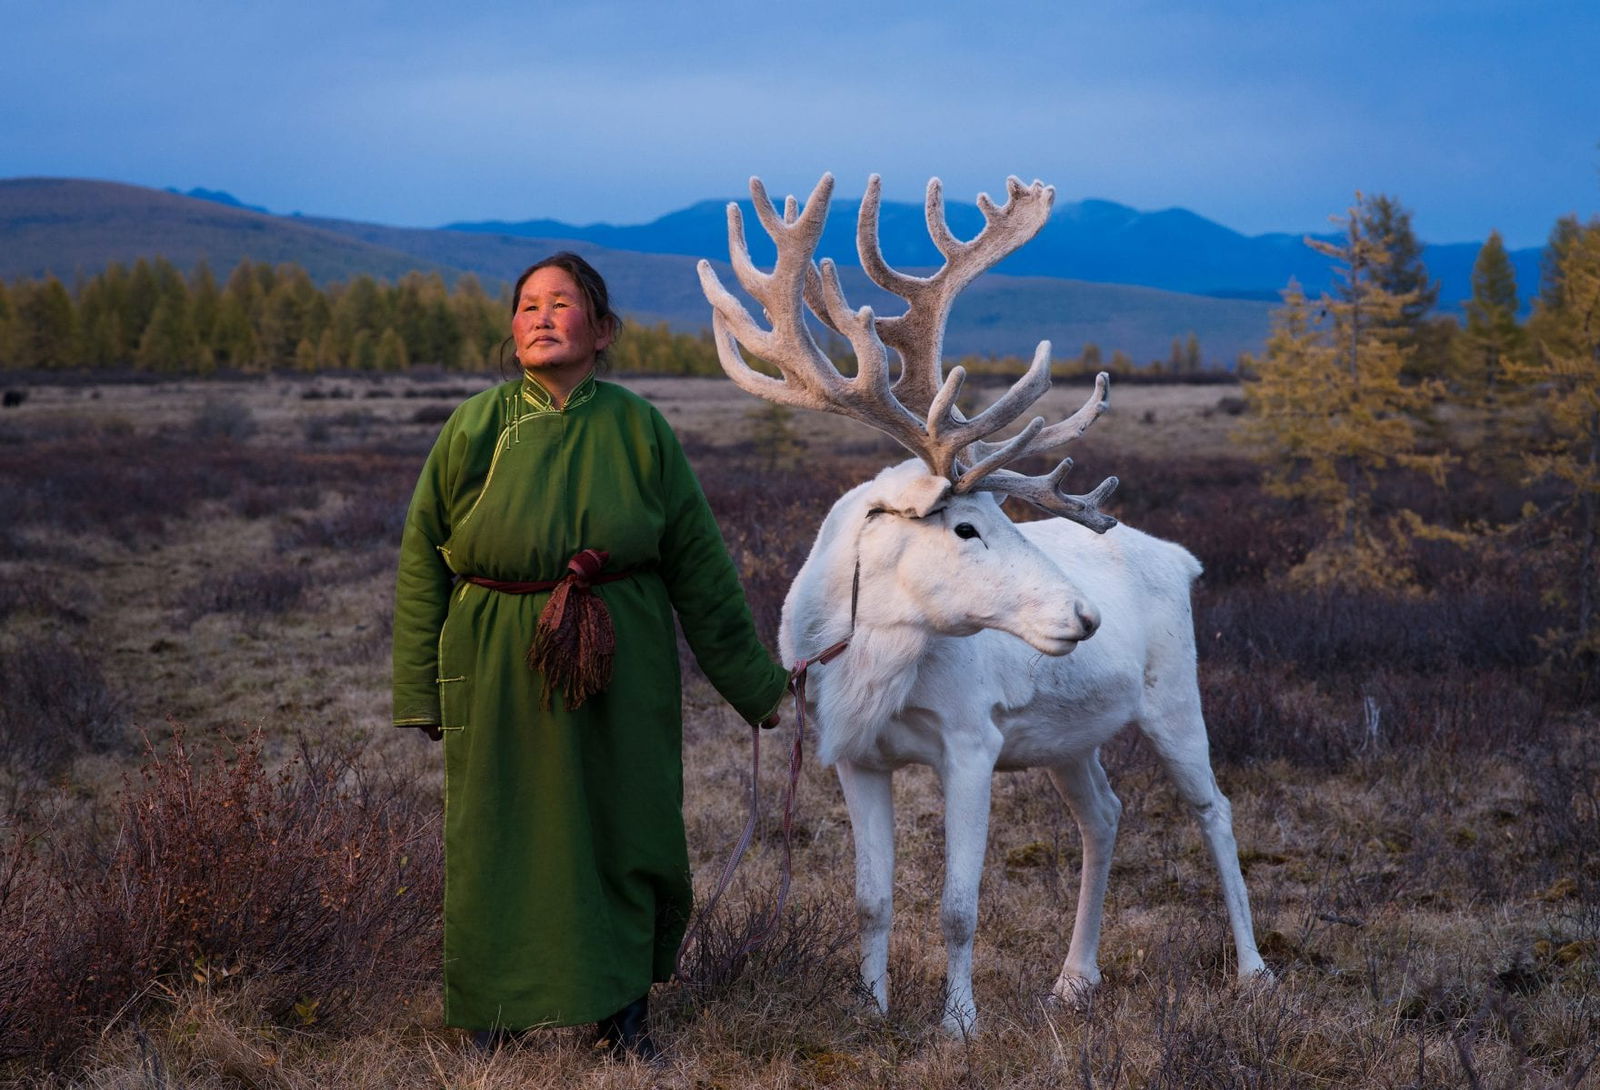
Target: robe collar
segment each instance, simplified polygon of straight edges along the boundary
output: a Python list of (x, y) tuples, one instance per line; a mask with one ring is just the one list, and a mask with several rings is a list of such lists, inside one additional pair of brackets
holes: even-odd
[(596, 393), (597, 383), (595, 371), (591, 370), (570, 393), (563, 407), (557, 408), (550, 393), (535, 379), (524, 372), (522, 382), (522, 400), (538, 412), (564, 412), (575, 408), (587, 402)]

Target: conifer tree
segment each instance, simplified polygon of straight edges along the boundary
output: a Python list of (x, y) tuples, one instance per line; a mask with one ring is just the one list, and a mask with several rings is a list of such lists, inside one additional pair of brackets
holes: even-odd
[(505, 336), (505, 312), (497, 301), (487, 295), (477, 278), (468, 272), (457, 279), (452, 292), (451, 302), (462, 339), (462, 346), (459, 356), (463, 369), (480, 370)]
[(1378, 284), (1390, 294), (1405, 300), (1395, 313), (1381, 320), (1388, 334), (1399, 346), (1410, 350), (1405, 372), (1408, 379), (1440, 378), (1450, 369), (1453, 325), (1448, 319), (1430, 319), (1430, 314), (1437, 302), (1439, 286), (1429, 275), (1422, 258), (1424, 248), (1412, 229), (1411, 212), (1396, 199), (1386, 195), (1364, 197), (1358, 193), (1354, 214), (1360, 221), (1363, 235), (1384, 249), (1388, 259), (1375, 267)]
[(294, 366), (296, 370), (305, 373), (313, 373), (318, 369), (317, 346), (308, 338), (302, 338), (297, 344), (294, 356)]
[(384, 326), (388, 324), (390, 309), (385, 300), (383, 291), (371, 276), (361, 275), (352, 280), (340, 297), (336, 312), (336, 323), (349, 322), (349, 336), (363, 328), (374, 335)]
[(232, 271), (224, 288), (216, 322), (213, 328), (211, 342), (218, 365), (238, 370), (250, 370), (258, 367), (262, 356), (256, 325), (262, 308), (262, 295), (256, 266), (247, 258), (241, 260)]
[(320, 335), (319, 318), (326, 324), (326, 303), (304, 269), (296, 265), (284, 264), (274, 271), (273, 286), (267, 293), (257, 327), (260, 355), (269, 367), (294, 365), (299, 340)]
[(1457, 343), (1458, 379), (1465, 393), (1466, 404), (1481, 406), (1493, 411), (1503, 381), (1506, 362), (1523, 351), (1525, 340), (1517, 318), (1519, 305), (1514, 271), (1500, 234), (1494, 229), (1480, 251), (1472, 271), (1473, 296), (1465, 304), (1467, 326)]
[(202, 361), (202, 347), (190, 316), (187, 295), (168, 293), (160, 298), (150, 321), (143, 332), (135, 362), (142, 371), (169, 372), (208, 369), (209, 359)]
[(1552, 229), (1542, 256), (1540, 292), (1527, 325), (1528, 338), (1542, 350), (1565, 356), (1578, 349), (1571, 341), (1572, 325), (1567, 319), (1566, 282), (1567, 259), (1584, 230), (1575, 214), (1560, 217)]
[(400, 334), (392, 327), (385, 329), (377, 341), (373, 364), (377, 370), (391, 372), (403, 371), (410, 365), (406, 345)]
[(14, 313), (15, 308), (9, 291), (4, 280), (0, 278), (0, 369), (6, 369), (15, 366), (14, 357), (15, 351), (13, 340), (16, 325)]
[(287, 264), (276, 267), (264, 263), (250, 265), (250, 271), (254, 278), (257, 295), (264, 301), (277, 286), (279, 269), (288, 268)]
[(155, 281), (158, 301), (162, 298), (166, 298), (181, 295), (187, 298), (188, 287), (185, 279), (171, 261), (164, 257), (157, 257), (151, 265), (151, 271)]
[(1556, 275), (1558, 291), (1543, 291), (1535, 309), (1542, 335), (1534, 353), (1507, 365), (1508, 378), (1533, 393), (1543, 441), (1525, 456), (1529, 479), (1555, 484), (1560, 497), (1553, 507), (1528, 520), (1550, 528), (1537, 554), (1555, 569), (1551, 595), (1565, 612), (1563, 623), (1545, 637), (1551, 651), (1574, 662), (1590, 689), (1600, 683), (1600, 509), (1600, 219), (1566, 231)]
[(352, 338), (347, 365), (356, 370), (373, 370), (376, 365), (376, 343), (372, 334), (366, 328), (357, 330)]
[(15, 331), (13, 339), (18, 367), (30, 369), (61, 369), (78, 364), (78, 335), (76, 310), (70, 295), (59, 279), (52, 275), (41, 280), (19, 285), (15, 306)]
[(129, 337), (123, 327), (126, 297), (125, 272), (118, 263), (112, 263), (85, 284), (78, 291), (77, 305), (80, 342), (79, 361), (87, 367), (107, 368), (127, 364), (132, 354), (127, 348)]
[(209, 342), (216, 365), (234, 370), (249, 370), (254, 367), (257, 356), (257, 345), (254, 330), (249, 315), (248, 304), (240, 294), (225, 290), (221, 298)]
[(220, 306), (220, 290), (209, 264), (202, 258), (191, 272), (189, 279), (190, 311), (197, 335), (203, 344), (210, 345)]
[(254, 313), (261, 293), (254, 265), (248, 258), (243, 258), (233, 269), (223, 290), (224, 297), (234, 298), (243, 306), (247, 318), (254, 319)]
[(1328, 519), (1330, 533), (1290, 575), (1304, 583), (1399, 588), (1410, 582), (1401, 533), (1375, 500), (1378, 471), (1397, 465), (1441, 478), (1447, 459), (1420, 451), (1418, 415), (1440, 390), (1435, 383), (1407, 384), (1401, 376), (1413, 347), (1400, 345), (1391, 334), (1412, 294), (1389, 291), (1385, 274), (1391, 256), (1384, 239), (1371, 236), (1359, 202), (1344, 221), (1344, 237), (1339, 244), (1308, 238), (1306, 243), (1335, 260), (1341, 283), (1337, 296), (1324, 295), (1313, 307), (1295, 282), (1286, 290), (1263, 357), (1248, 361), (1257, 378), (1244, 389), (1251, 413), (1242, 433), (1264, 463), (1267, 489), (1273, 494), (1302, 502)]
[(137, 352), (143, 333), (150, 323), (162, 294), (161, 285), (150, 262), (142, 258), (135, 262), (128, 276), (122, 323), (125, 332), (129, 339), (130, 358)]
[(116, 350), (110, 366), (129, 366), (134, 358), (144, 326), (135, 324), (140, 318), (135, 312), (132, 296), (132, 278), (130, 270), (122, 264), (113, 262), (104, 270), (99, 278), (105, 289), (106, 306), (115, 316)]
[(796, 432), (791, 409), (777, 402), (768, 402), (760, 407), (749, 410), (746, 415), (752, 441), (764, 472), (771, 473), (788, 466), (806, 447)]
[(315, 355), (315, 368), (320, 371), (338, 370), (344, 365), (339, 348), (337, 335), (333, 326), (329, 325), (322, 333), (318, 342)]
[(436, 276), (430, 277), (414, 271), (404, 275), (395, 287), (390, 326), (406, 347), (411, 358), (423, 363), (433, 362), (431, 358), (433, 348), (429, 317), (433, 302), (444, 295), (443, 282)]
[(1563, 264), (1572, 245), (1581, 231), (1579, 219), (1574, 213), (1559, 218), (1551, 231), (1541, 257), (1541, 278), (1539, 294), (1539, 301), (1545, 311), (1559, 310), (1562, 305)]
[[(1422, 260), (1423, 247), (1413, 231), (1410, 211), (1394, 198), (1381, 194), (1367, 198), (1357, 193), (1357, 205), (1351, 214), (1358, 219), (1361, 235), (1384, 251), (1386, 259), (1374, 265), (1372, 276), (1377, 285), (1389, 294), (1403, 299), (1398, 308), (1383, 320), (1393, 328), (1415, 329), (1437, 303), (1438, 283), (1430, 277)], [(1348, 299), (1350, 287), (1347, 282), (1343, 290)]]

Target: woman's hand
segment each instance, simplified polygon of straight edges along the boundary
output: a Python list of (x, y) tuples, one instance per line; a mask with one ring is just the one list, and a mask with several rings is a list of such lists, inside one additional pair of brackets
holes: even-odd
[(781, 715), (779, 711), (775, 710), (766, 718), (757, 725), (764, 730), (769, 730), (778, 726), (781, 721)]

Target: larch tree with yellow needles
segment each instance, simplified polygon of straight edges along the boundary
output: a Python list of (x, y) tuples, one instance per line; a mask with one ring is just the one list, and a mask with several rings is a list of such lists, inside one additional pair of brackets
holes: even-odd
[(1572, 233), (1558, 263), (1559, 291), (1542, 295), (1530, 326), (1535, 335), (1537, 351), (1507, 364), (1507, 377), (1530, 394), (1535, 414), (1533, 431), (1523, 457), (1528, 483), (1545, 482), (1556, 485), (1557, 500), (1543, 511), (1527, 511), (1528, 519), (1549, 528), (1538, 553), (1552, 569), (1546, 597), (1559, 611), (1564, 620), (1545, 637), (1552, 653), (1570, 658), (1590, 684), (1596, 683), (1600, 658), (1600, 526), (1600, 218)]
[(1406, 382), (1402, 377), (1415, 346), (1399, 343), (1391, 334), (1415, 293), (1393, 291), (1385, 286), (1391, 254), (1385, 239), (1371, 235), (1360, 195), (1343, 220), (1344, 238), (1334, 243), (1308, 237), (1307, 244), (1337, 261), (1340, 290), (1310, 301), (1296, 283), (1287, 288), (1263, 357), (1248, 362), (1256, 377), (1244, 390), (1250, 412), (1240, 437), (1255, 449), (1265, 468), (1266, 488), (1272, 494), (1304, 503), (1329, 521), (1329, 533), (1289, 575), (1301, 584), (1402, 588), (1412, 581), (1402, 513), (1383, 511), (1375, 500), (1379, 473), (1395, 467), (1423, 472), (1442, 482), (1449, 457), (1422, 449), (1419, 416), (1442, 392), (1437, 381)]

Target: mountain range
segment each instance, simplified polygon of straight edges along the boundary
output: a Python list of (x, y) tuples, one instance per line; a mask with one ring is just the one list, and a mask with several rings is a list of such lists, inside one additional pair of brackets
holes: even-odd
[[(726, 202), (707, 200), (641, 225), (573, 225), (550, 219), (453, 223), (440, 228), (405, 228), (304, 215), (275, 215), (218, 191), (197, 189), (184, 193), (80, 179), (24, 178), (0, 180), (0, 277), (90, 275), (109, 262), (163, 256), (184, 268), (204, 259), (223, 274), (240, 259), (299, 262), (321, 283), (364, 274), (393, 279), (413, 269), (453, 278), (469, 271), (493, 288), (545, 253), (563, 246), (583, 253), (603, 269), (625, 314), (642, 321), (695, 330), (707, 325), (709, 312), (693, 269), (695, 258), (727, 254)], [(1140, 360), (1165, 357), (1173, 338), (1195, 333), (1209, 362), (1224, 364), (1264, 343), (1272, 307), (1291, 277), (1313, 294), (1330, 287), (1331, 264), (1292, 234), (1245, 236), (1183, 209), (1144, 213), (1106, 200), (1060, 203), (1036, 238), (966, 290), (952, 315), (945, 343), (949, 354), (1028, 354), (1037, 340), (1052, 339), (1059, 355), (1072, 354), (1089, 341)], [(818, 253), (836, 259), (850, 300), (894, 313), (899, 302), (869, 283), (859, 269), (853, 233), (859, 201), (836, 198)], [(880, 246), (890, 264), (915, 271), (939, 264), (920, 204), (884, 201), (880, 217)], [(1470, 294), (1470, 271), (1479, 243), (1427, 246), (1423, 259), (1440, 285), (1440, 309), (1451, 309)], [(946, 215), (957, 237), (970, 237), (983, 226), (974, 204), (946, 201)], [(1536, 288), (1540, 250), (1511, 253), (1524, 299)], [(746, 201), (742, 202), (752, 255), (758, 263), (771, 263), (772, 249)], [(731, 285), (726, 261), (712, 262)]]
[[(1305, 236), (1280, 233), (1246, 236), (1181, 208), (1145, 213), (1109, 200), (1089, 200), (1057, 205), (1049, 221), (1031, 242), (995, 266), (997, 274), (1039, 276), (1142, 286), (1183, 293), (1276, 302), (1292, 277), (1311, 295), (1333, 288), (1332, 262), (1306, 245)], [(701, 255), (726, 249), (726, 201), (704, 201), (646, 224), (574, 226), (551, 220), (465, 222), (449, 224), (447, 229), (511, 236), (581, 239), (612, 248), (643, 252)], [(922, 205), (884, 201), (879, 222), (879, 246), (891, 266), (935, 267), (942, 261), (927, 232)], [(1440, 285), (1440, 308), (1454, 311), (1471, 293), (1471, 270), (1481, 242), (1426, 246), (1422, 260)], [(842, 265), (858, 265), (854, 233), (860, 201), (835, 199), (818, 251)], [(972, 237), (984, 224), (977, 205), (946, 202), (946, 215), (956, 237)], [(773, 245), (756, 224), (751, 201), (740, 200), (752, 255), (759, 264), (772, 261)], [(1511, 253), (1521, 284), (1536, 285), (1541, 251), (1536, 248)]]

